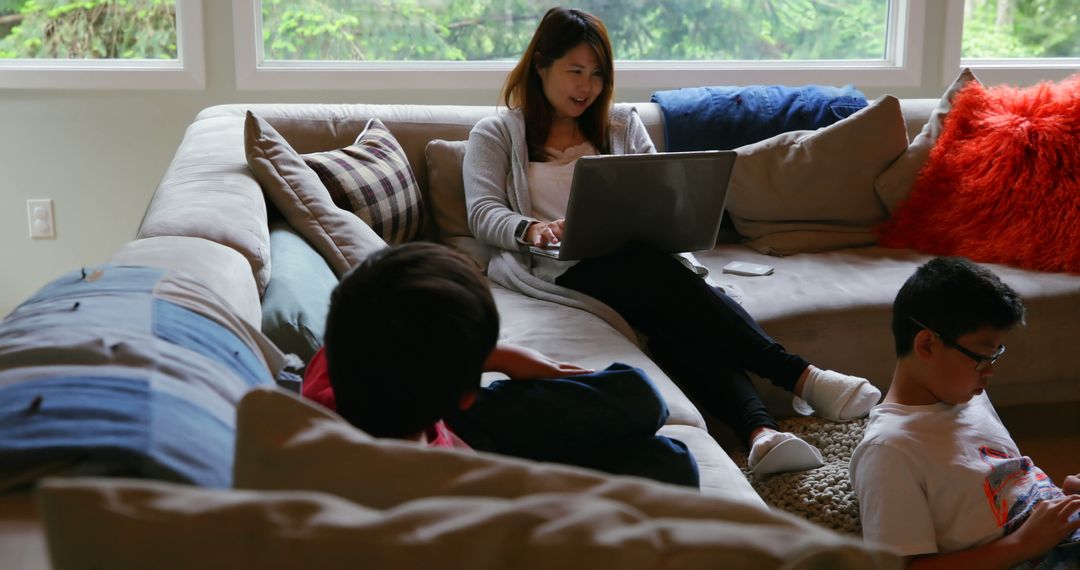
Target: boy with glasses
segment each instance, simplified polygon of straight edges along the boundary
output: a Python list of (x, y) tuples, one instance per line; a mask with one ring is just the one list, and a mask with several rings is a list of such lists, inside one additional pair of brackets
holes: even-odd
[(1004, 339), (1013, 327), (1024, 324), (1025, 310), (1019, 295), (988, 270), (962, 258), (936, 258), (919, 267), (901, 288), (893, 304), (892, 327), (898, 359), (890, 388), (882, 403), (872, 410), (864, 438), (851, 457), (850, 470), (851, 482), (859, 500), (864, 539), (890, 547), (907, 557), (908, 568), (1008, 568), (1022, 564), (1075, 568), (1080, 562), (1080, 477), (1069, 476), (1060, 489), (1018, 449), (984, 393), (997, 361), (1005, 352)]

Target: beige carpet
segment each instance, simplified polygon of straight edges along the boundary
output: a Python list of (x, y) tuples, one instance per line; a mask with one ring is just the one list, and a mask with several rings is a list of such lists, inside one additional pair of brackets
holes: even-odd
[(863, 419), (845, 423), (833, 422), (814, 417), (800, 417), (778, 421), (781, 430), (793, 433), (821, 450), (826, 465), (810, 471), (759, 477), (751, 474), (746, 466), (746, 453), (732, 453), (732, 458), (744, 473), (753, 487), (768, 504), (826, 527), (848, 534), (861, 536), (858, 503), (852, 490), (848, 474), (848, 465), (851, 454), (862, 438), (867, 420)]

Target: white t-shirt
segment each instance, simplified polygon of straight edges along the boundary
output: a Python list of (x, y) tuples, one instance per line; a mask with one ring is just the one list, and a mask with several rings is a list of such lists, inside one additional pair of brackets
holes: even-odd
[(1028, 457), (1022, 457), (985, 393), (962, 405), (937, 404), (925, 406), (882, 404), (872, 409), (864, 438), (851, 457), (850, 478), (859, 500), (864, 539), (890, 547), (905, 556), (933, 553), (946, 553), (972, 548), (1016, 530), (1039, 500), (1062, 497), (1062, 493)]
[(597, 154), (595, 147), (588, 141), (561, 151), (548, 148), (550, 161), (544, 162), (529, 162), (527, 176), (531, 206), (533, 216), (542, 221), (552, 221), (565, 218), (569, 197), (574, 168), (578, 158)]

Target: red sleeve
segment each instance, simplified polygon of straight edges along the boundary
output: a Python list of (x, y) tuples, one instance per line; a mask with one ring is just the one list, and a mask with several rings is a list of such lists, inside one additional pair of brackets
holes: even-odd
[(307, 365), (302, 383), (301, 393), (305, 397), (318, 403), (331, 410), (336, 411), (336, 404), (332, 386), (329, 380), (328, 366), (325, 354), (325, 346), (315, 354)]
[(466, 449), (472, 449), (467, 443), (451, 431), (442, 420), (439, 420), (427, 431), (428, 447), (441, 448)]

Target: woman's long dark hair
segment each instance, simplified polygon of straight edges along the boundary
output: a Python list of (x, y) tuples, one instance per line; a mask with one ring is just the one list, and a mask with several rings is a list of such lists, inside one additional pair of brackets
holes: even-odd
[(521, 59), (508, 76), (502, 92), (502, 99), (508, 108), (521, 109), (524, 114), (530, 160), (542, 161), (548, 157), (543, 148), (553, 121), (553, 110), (545, 96), (538, 68), (545, 68), (580, 44), (586, 43), (593, 49), (599, 59), (603, 77), (603, 87), (595, 102), (578, 118), (578, 125), (587, 139), (602, 153), (609, 153), (608, 121), (613, 98), (613, 83), (614, 71), (612, 51), (607, 31), (601, 20), (591, 14), (575, 9), (557, 7), (549, 10), (542, 19)]

